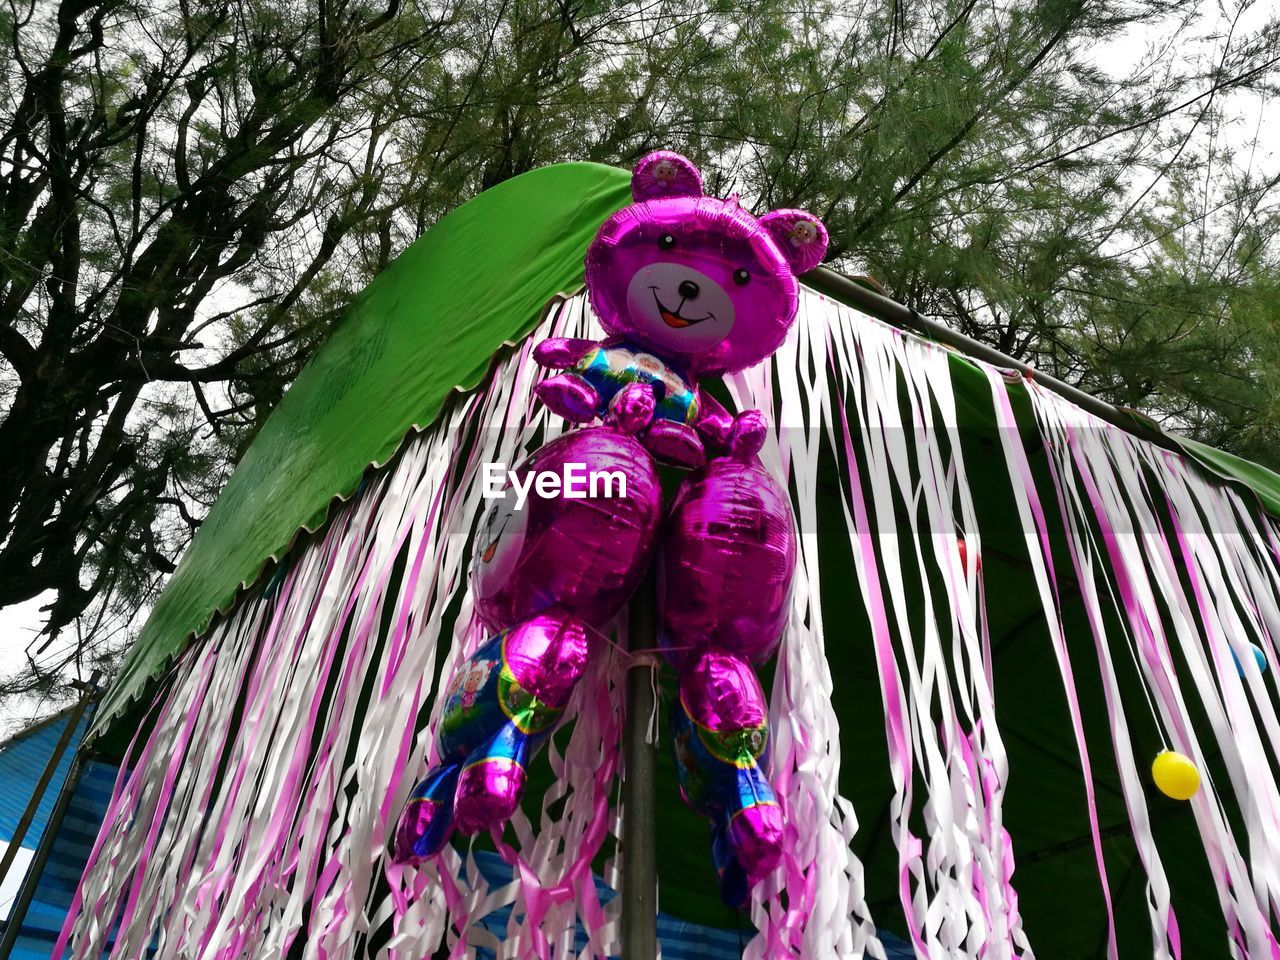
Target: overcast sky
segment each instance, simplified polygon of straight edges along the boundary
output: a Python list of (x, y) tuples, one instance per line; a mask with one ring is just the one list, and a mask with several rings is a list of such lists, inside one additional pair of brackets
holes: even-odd
[[(38, 599), (0, 609), (0, 675), (7, 675), (19, 670), (25, 661), (24, 651), (36, 636), (43, 621), (43, 616), (38, 611), (44, 600)], [(11, 733), (31, 720), (46, 715), (52, 707), (34, 698), (22, 698), (0, 705), (0, 740), (7, 738)]]

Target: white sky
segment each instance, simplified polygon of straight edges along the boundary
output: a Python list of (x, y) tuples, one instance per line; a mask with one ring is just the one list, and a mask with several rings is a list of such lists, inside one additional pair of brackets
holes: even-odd
[[(32, 600), (0, 609), (0, 676), (6, 676), (20, 670), (25, 662), (25, 650), (36, 636), (43, 622), (43, 616), (38, 609), (47, 601), (44, 595)], [(56, 705), (45, 705), (39, 699), (23, 697), (0, 706), (0, 742), (30, 721), (46, 715), (56, 709)]]
[[(29, 864), (34, 856), (34, 850), (23, 846), (16, 855), (11, 868), (5, 876), (0, 879), (0, 920), (7, 919), (12, 905), (18, 894)], [(9, 845), (5, 842), (0, 840), (0, 857), (2, 857)]]

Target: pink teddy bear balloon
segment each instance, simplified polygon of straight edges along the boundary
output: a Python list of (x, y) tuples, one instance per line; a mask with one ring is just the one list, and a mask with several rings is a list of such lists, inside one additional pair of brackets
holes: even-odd
[(638, 437), (658, 458), (686, 467), (702, 465), (710, 452), (747, 460), (763, 444), (765, 425), (759, 411), (746, 411), (734, 417), (698, 389), (696, 378), (740, 371), (768, 357), (781, 345), (797, 310), (798, 275), (820, 264), (827, 246), (827, 232), (818, 218), (801, 210), (777, 210), (757, 218), (740, 206), (735, 195), (727, 200), (704, 196), (701, 175), (692, 163), (676, 153), (660, 151), (645, 156), (634, 168), (631, 190), (636, 203), (618, 211), (601, 227), (586, 256), (586, 283), (593, 308), (610, 337), (602, 342), (563, 338), (544, 340), (533, 352), (537, 363), (567, 371), (543, 381), (536, 389), (544, 404), (567, 419), (584, 424), (599, 417)]
[(764, 416), (753, 409), (732, 416), (698, 388), (696, 377), (736, 372), (766, 359), (781, 345), (796, 315), (799, 291), (798, 275), (819, 265), (828, 245), (827, 231), (817, 218), (802, 210), (777, 210), (757, 219), (736, 202), (704, 196), (700, 173), (686, 158), (664, 150), (642, 158), (632, 173), (633, 204), (606, 220), (586, 253), (586, 283), (592, 305), (609, 336), (607, 340), (551, 339), (536, 346), (533, 357), (545, 366), (566, 370), (541, 382), (536, 393), (551, 409), (578, 423), (599, 418), (636, 437), (659, 459), (700, 469), (684, 481), (670, 505), (658, 542), (658, 602), (662, 649), (679, 674), (679, 694), (672, 708), (672, 737), (682, 797), (712, 824), (712, 851), (725, 901), (738, 906), (779, 861), (784, 835), (782, 811), (768, 780), (770, 734), (766, 699), (752, 667), (774, 655), (786, 625), (795, 563), (794, 525), (787, 494), (755, 458), (767, 434)]
[[(410, 796), (397, 826), (393, 852), (400, 863), (418, 862), (437, 855), (455, 834), (500, 830), (521, 803), (528, 761), (554, 730), (608, 625), (634, 590), (657, 549), (657, 597), (662, 651), (681, 676), (670, 726), (683, 799), (711, 823), (712, 852), (725, 901), (738, 906), (781, 859), (784, 815), (768, 780), (770, 734), (767, 703), (753, 668), (776, 652), (787, 622), (796, 551), (789, 495), (756, 460), (767, 426), (758, 410), (731, 415), (698, 389), (696, 377), (738, 371), (765, 359), (781, 344), (797, 310), (798, 274), (819, 264), (828, 243), (822, 223), (804, 211), (780, 210), (756, 219), (736, 202), (703, 196), (701, 178), (689, 160), (661, 151), (639, 161), (631, 184), (636, 203), (616, 212), (601, 228), (587, 254), (586, 279), (592, 303), (610, 337), (603, 341), (552, 339), (536, 345), (535, 360), (560, 371), (535, 388), (549, 408), (580, 424), (603, 418), (606, 424), (566, 433), (537, 450), (517, 471), (521, 476), (570, 464), (623, 471), (628, 481), (621, 499), (534, 498), (523, 511), (512, 496), (495, 503), (481, 529), (471, 572), (475, 611), (494, 633), (463, 668), (445, 698), (435, 744), (438, 761)], [(652, 457), (699, 469), (683, 480), (659, 529), (662, 496)]]

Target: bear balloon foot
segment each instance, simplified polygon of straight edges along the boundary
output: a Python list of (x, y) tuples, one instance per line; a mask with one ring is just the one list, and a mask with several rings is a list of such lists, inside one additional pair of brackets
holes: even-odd
[(457, 831), (468, 835), (487, 832), (494, 828), (500, 828), (512, 816), (519, 805), (527, 779), (525, 768), (529, 758), (530, 739), (513, 725), (503, 729), (488, 743), (471, 755), (463, 766), (456, 788), (454, 813)]
[(680, 467), (691, 469), (702, 466), (706, 460), (705, 450), (697, 433), (692, 427), (667, 420), (658, 420), (653, 423), (643, 436), (643, 443), (658, 460)]
[(402, 811), (395, 831), (392, 851), (395, 862), (403, 864), (419, 863), (434, 857), (447, 843), (454, 829), (454, 796), (460, 769), (460, 764), (449, 764), (429, 775), (414, 790)]
[(620, 390), (609, 403), (609, 418), (622, 432), (633, 435), (638, 434), (652, 421), (656, 403), (652, 389), (644, 384), (632, 383)]

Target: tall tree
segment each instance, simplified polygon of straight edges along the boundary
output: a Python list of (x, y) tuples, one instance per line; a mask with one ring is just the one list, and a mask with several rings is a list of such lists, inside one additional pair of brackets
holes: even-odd
[[(52, 634), (81, 618), (95, 599), (137, 601), (156, 577), (173, 569), (174, 554), (223, 477), (232, 446), (195, 442), (201, 430), (217, 439), (229, 419), (267, 408), (313, 342), (314, 323), (293, 313), (301, 298), (323, 285), (323, 272), (346, 235), (378, 214), (383, 197), (375, 167), (384, 143), (385, 104), (397, 70), (410, 72), (433, 59), (451, 14), (336, 0), (292, 6), (243, 2), (142, 4), (113, 0), (32, 0), (0, 12), (7, 49), (0, 134), (0, 355), (3, 359), (0, 479), (0, 607), (51, 592), (47, 627)], [(231, 383), (240, 400), (228, 406), (209, 389)], [(237, 288), (252, 295), (233, 312), (221, 308)]]
[(801, 202), (823, 205), (838, 259), (877, 276), (894, 296), (998, 348), (1118, 404), (1139, 408), (1166, 426), (1280, 467), (1275, 355), (1280, 309), (1272, 293), (1279, 277), (1277, 163), (1240, 122), (1275, 95), (1280, 29), (1265, 7), (1247, 1), (1228, 11), (1209, 4), (1040, 2), (998, 9), (964, 0), (922, 4), (869, 4), (845, 20), (833, 9), (788, 34), (748, 27), (744, 54), (758, 69), (779, 62), (784, 92), (757, 89), (747, 76), (727, 100), (736, 107), (717, 131), (725, 141), (747, 145), (736, 174), (770, 204)]

